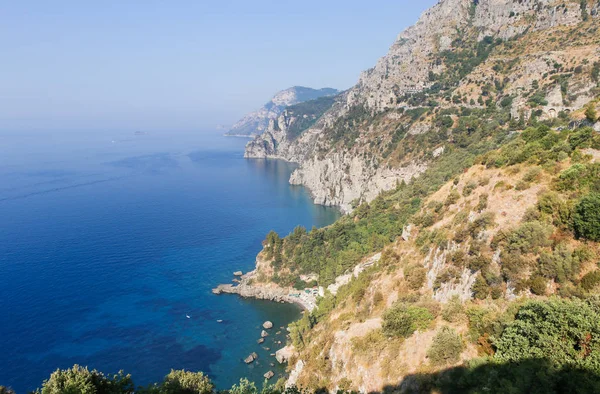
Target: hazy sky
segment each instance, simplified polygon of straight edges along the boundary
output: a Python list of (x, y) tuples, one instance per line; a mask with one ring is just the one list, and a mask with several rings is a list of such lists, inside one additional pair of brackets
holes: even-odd
[(347, 89), (357, 81), (360, 71), (372, 67), (380, 56), (384, 55), (398, 33), (415, 22), (420, 14), (438, 0), (310, 0), (290, 1), (244, 0), (196, 1), (188, 0), (158, 1), (144, 0), (64, 1), (0, 0), (0, 130), (87, 129), (94, 130), (209, 129), (218, 124), (229, 124), (245, 113), (262, 105), (277, 91), (295, 85)]

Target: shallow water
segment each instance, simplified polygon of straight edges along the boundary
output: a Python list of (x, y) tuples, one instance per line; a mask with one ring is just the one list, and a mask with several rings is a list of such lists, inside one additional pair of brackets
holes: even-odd
[[(138, 386), (159, 380), (173, 368), (206, 371), (221, 388), (227, 388), (244, 376), (260, 383), (269, 368), (280, 374), (284, 371), (269, 354), (283, 345), (285, 332), (267, 337), (266, 350), (257, 344), (263, 321), (270, 320), (281, 328), (301, 315), (296, 306), (214, 295), (209, 291), (218, 284), (230, 282), (233, 270), (251, 270), (265, 234), (272, 229), (287, 235), (298, 223), (307, 227), (331, 224), (339, 215), (334, 209), (313, 205), (306, 189), (287, 184), (292, 165), (277, 161), (243, 160), (243, 146), (247, 140), (221, 137), (215, 133), (154, 133), (136, 136), (132, 132), (114, 133), (4, 133), (0, 134), (0, 347), (0, 385), (9, 385), (21, 393), (36, 388), (53, 370), (79, 364), (111, 373), (122, 369), (131, 374)], [(259, 361), (247, 367), (241, 360), (254, 350), (259, 354)]]

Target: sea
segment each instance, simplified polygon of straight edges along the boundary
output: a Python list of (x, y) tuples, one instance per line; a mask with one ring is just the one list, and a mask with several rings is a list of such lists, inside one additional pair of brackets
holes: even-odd
[[(251, 271), (265, 235), (272, 229), (285, 236), (297, 225), (322, 227), (334, 222), (339, 216), (337, 209), (314, 205), (307, 189), (287, 183), (294, 165), (281, 161), (243, 159), (245, 139), (224, 137), (217, 131), (177, 132), (40, 131), (36, 132), (0, 132), (0, 385), (12, 387), (19, 394), (38, 388), (53, 371), (78, 364), (110, 374), (123, 370), (140, 386), (160, 381), (174, 368), (208, 373), (219, 389), (226, 389), (244, 377), (262, 387), (264, 374), (271, 369), (275, 374), (272, 383), (285, 374), (285, 365), (279, 365), (271, 354), (285, 345), (286, 325), (302, 316), (298, 306), (210, 293), (220, 283), (231, 283), (234, 270)], [(269, 320), (275, 324), (264, 344), (258, 344), (263, 322)], [(259, 359), (248, 366), (242, 360), (254, 351)]]

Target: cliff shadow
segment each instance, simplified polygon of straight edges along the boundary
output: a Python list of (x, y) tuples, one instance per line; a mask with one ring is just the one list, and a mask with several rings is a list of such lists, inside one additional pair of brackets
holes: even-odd
[(528, 359), (515, 363), (496, 363), (492, 362), (470, 367), (463, 366), (450, 368), (434, 373), (419, 373), (406, 376), (404, 380), (397, 385), (386, 386), (379, 394), (405, 393), (431, 394), (486, 393), (506, 393), (515, 394), (519, 393), (546, 394), (580, 393), (585, 394), (600, 393), (600, 375), (586, 370), (573, 367), (567, 367), (557, 368), (549, 361), (545, 359)]

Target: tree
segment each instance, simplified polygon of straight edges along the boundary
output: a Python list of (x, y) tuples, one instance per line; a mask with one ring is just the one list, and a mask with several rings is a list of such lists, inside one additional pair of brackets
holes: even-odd
[(588, 239), (594, 241), (600, 241), (600, 194), (596, 193), (591, 193), (581, 199), (575, 208), (575, 211), (573, 215), (573, 228), (577, 237)]
[(10, 388), (4, 386), (0, 386), (0, 394), (15, 394), (15, 392)]
[(44, 382), (41, 388), (36, 391), (37, 394), (133, 394), (135, 389), (132, 381), (130, 375), (125, 375), (121, 372), (111, 378), (95, 370), (89, 371), (87, 367), (81, 367), (75, 364), (72, 368), (64, 370), (59, 369), (52, 373), (49, 379)]
[(509, 324), (495, 343), (497, 350), (495, 357), (497, 361), (514, 363), (531, 359), (547, 359), (555, 368), (570, 367), (597, 374), (600, 373), (600, 311), (600, 304), (596, 298), (587, 301), (577, 300), (552, 299), (548, 301), (531, 301), (522, 306), (517, 313), (513, 322)]
[(585, 113), (585, 115), (588, 120), (595, 123), (598, 118), (598, 116), (594, 105), (592, 104), (591, 104), (587, 106)]
[(443, 327), (436, 335), (431, 346), (427, 351), (427, 355), (433, 365), (444, 365), (456, 363), (460, 358), (463, 348), (463, 343), (461, 338), (454, 329), (447, 327)]
[(165, 378), (158, 391), (161, 394), (209, 394), (213, 392), (214, 386), (209, 378), (201, 372), (194, 372), (182, 370), (172, 370)]

